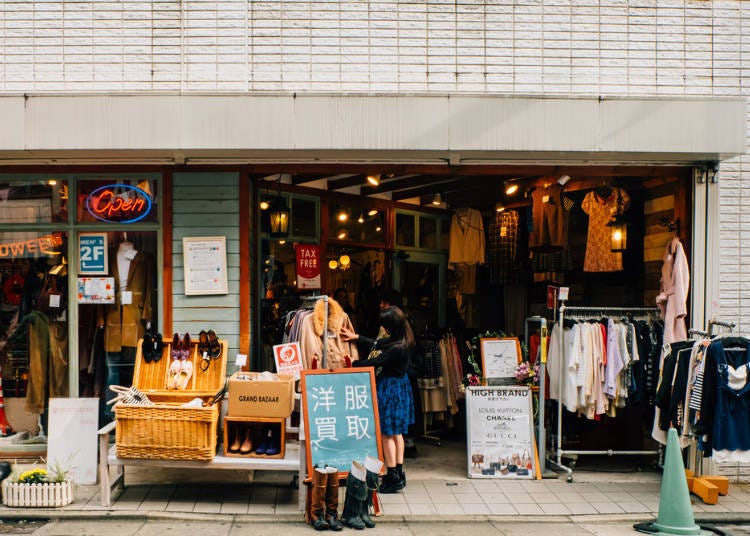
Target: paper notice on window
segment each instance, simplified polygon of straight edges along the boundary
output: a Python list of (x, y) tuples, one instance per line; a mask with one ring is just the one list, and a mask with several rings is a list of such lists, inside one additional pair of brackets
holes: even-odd
[(185, 237), (183, 241), (183, 255), (185, 286), (185, 295), (219, 295), (228, 293), (227, 263), (226, 254), (226, 237)]
[(77, 295), (79, 304), (111, 304), (115, 303), (115, 281), (113, 277), (84, 277), (78, 278), (77, 285)]

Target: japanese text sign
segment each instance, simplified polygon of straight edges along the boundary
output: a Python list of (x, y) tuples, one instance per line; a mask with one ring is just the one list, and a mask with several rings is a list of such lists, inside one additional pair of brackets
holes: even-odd
[(289, 343), (273, 346), (273, 350), (277, 373), (284, 374), (293, 375), (295, 379), (299, 379), (300, 372), (303, 368), (300, 349), (298, 341)]
[(312, 474), (313, 466), (332, 466), (343, 472), (348, 472), (353, 459), (363, 463), (367, 455), (381, 459), (381, 443), (374, 371), (371, 366), (353, 369), (317, 370), (302, 370), (302, 398), (305, 422), (308, 474)]
[(295, 244), (296, 262), (297, 284), (297, 289), (320, 289), (321, 285), (320, 246), (312, 244)]

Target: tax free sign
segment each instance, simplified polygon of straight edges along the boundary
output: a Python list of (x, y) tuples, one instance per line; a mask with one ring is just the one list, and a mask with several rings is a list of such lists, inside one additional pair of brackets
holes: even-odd
[(84, 275), (108, 275), (108, 267), (107, 233), (81, 233), (79, 236), (79, 274)]

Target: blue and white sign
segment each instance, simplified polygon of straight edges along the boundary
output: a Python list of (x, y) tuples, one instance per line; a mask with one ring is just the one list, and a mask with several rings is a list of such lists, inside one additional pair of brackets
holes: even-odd
[(81, 233), (79, 236), (79, 268), (78, 273), (81, 275), (108, 275), (108, 260), (107, 233)]
[(320, 467), (328, 466), (335, 467), (342, 472), (348, 472), (353, 459), (363, 463), (368, 455), (381, 460), (381, 444), (374, 371), (372, 367), (327, 370), (319, 369), (302, 371), (302, 401), (304, 412), (306, 437), (308, 474), (312, 474), (312, 467), (316, 465)]

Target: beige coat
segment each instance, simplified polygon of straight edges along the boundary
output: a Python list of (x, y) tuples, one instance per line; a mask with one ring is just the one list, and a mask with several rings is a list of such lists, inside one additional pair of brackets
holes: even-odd
[(120, 352), (122, 347), (136, 347), (139, 339), (143, 336), (145, 329), (142, 320), (151, 320), (151, 295), (153, 291), (153, 274), (155, 267), (153, 257), (148, 253), (139, 251), (129, 265), (126, 289), (132, 293), (131, 303), (123, 305), (121, 301), (120, 284), (116, 253), (110, 252), (110, 273), (115, 277), (116, 300), (114, 305), (105, 305), (103, 309), (105, 332), (105, 352)]
[(660, 293), (656, 298), (656, 302), (660, 309), (664, 320), (664, 331), (663, 340), (665, 344), (687, 339), (687, 331), (685, 320), (687, 313), (686, 301), (689, 288), (689, 269), (687, 259), (680, 239), (676, 237), (667, 244), (663, 259)]
[[(334, 299), (328, 299), (328, 324), (326, 368), (345, 368), (347, 356), (351, 362), (358, 359), (358, 354), (356, 346), (353, 342), (344, 342), (341, 338), (340, 332), (343, 325), (353, 331), (353, 326), (348, 316)], [(322, 368), (321, 360), (323, 347), (322, 337), (324, 328), (325, 312), (325, 303), (320, 299), (316, 304), (313, 313), (304, 318), (300, 330), (300, 346), (305, 368), (309, 369), (313, 368), (313, 360), (317, 360), (317, 368)]]

